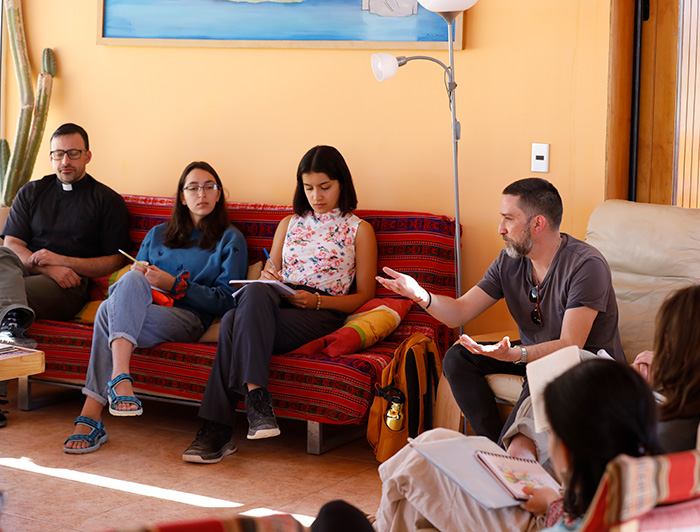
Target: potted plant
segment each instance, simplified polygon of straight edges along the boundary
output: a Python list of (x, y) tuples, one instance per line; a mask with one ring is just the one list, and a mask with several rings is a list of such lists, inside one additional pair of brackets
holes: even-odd
[(52, 82), (56, 72), (56, 60), (52, 49), (43, 49), (42, 70), (38, 77), (36, 99), (34, 100), (32, 81), (23, 22), (21, 0), (5, 0), (4, 5), (9, 37), (9, 41), (19, 88), (20, 108), (16, 133), (11, 153), (7, 139), (0, 139), (0, 230), (3, 226), (10, 207), (19, 189), (30, 180), (43, 134), (45, 128), (52, 88)]

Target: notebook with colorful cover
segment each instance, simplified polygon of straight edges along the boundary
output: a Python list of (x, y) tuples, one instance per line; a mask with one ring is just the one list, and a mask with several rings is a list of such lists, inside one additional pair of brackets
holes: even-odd
[(527, 500), (528, 498), (522, 490), (526, 486), (538, 488), (543, 487), (548, 487), (556, 491), (560, 489), (559, 485), (543, 468), (537, 461), (513, 457), (509, 455), (484, 451), (476, 451), (475, 455), (477, 459), (510, 495), (517, 500)]

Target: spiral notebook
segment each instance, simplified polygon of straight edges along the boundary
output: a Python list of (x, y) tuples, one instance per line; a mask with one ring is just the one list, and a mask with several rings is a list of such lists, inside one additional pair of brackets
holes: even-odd
[(559, 485), (542, 467), (537, 461), (528, 459), (516, 458), (509, 455), (484, 451), (475, 451), (476, 458), (510, 495), (517, 500), (527, 500), (528, 498), (523, 491), (524, 486), (536, 487), (548, 487), (557, 491), (561, 489)]

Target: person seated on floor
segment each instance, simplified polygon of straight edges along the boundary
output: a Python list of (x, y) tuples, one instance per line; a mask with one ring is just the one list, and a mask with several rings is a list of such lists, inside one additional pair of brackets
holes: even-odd
[(241, 395), (245, 395), (249, 439), (269, 438), (280, 434), (268, 389), (268, 378), (271, 356), (275, 353), (285, 353), (332, 332), (342, 326), (346, 316), (374, 297), (376, 288), (377, 245), (372, 225), (352, 214), (358, 202), (349, 167), (338, 150), (329, 146), (315, 146), (304, 155), (298, 166), (293, 204), (294, 214), (283, 219), (277, 227), (270, 254), (261, 275), (262, 280), (284, 282), (295, 289), (295, 295), (280, 296), (271, 285), (262, 283), (249, 284), (236, 293), (235, 307), (222, 318), (216, 356), (198, 414), (204, 421), (193, 442), (182, 454), (183, 461), (208, 464), (219, 462), (223, 457), (237, 450), (232, 437), (236, 407)]
[(664, 451), (668, 453), (684, 451), (696, 448), (698, 427), (700, 418), (700, 329), (697, 325), (700, 318), (700, 285), (693, 285), (678, 291), (669, 297), (662, 305), (657, 315), (654, 344), (654, 351), (644, 351), (637, 356), (632, 366), (664, 397), (659, 406), (659, 440)]
[(228, 280), (245, 278), (247, 274), (247, 245), (241, 232), (229, 223), (222, 183), (216, 171), (206, 162), (193, 162), (186, 167), (179, 179), (170, 221), (156, 226), (148, 232), (130, 269), (109, 289), (109, 297), (99, 307), (95, 321), (91, 354), (83, 393), (87, 396), (80, 415), (75, 422), (75, 432), (64, 442), (64, 451), (73, 455), (96, 451), (108, 438), (101, 416), (103, 408), (109, 403), (109, 413), (116, 416), (137, 416), (143, 412), (141, 403), (134, 395), (129, 367), (132, 349), (152, 347), (163, 342), (195, 342), (215, 318), (223, 314), (233, 306), (233, 290)]
[[(458, 327), (476, 318), (501, 299), (505, 299), (510, 313), (517, 325), (522, 345), (512, 345), (507, 336), (495, 345), (480, 345), (466, 334), (446, 352), (443, 362), (443, 370), (456, 401), (475, 433), (500, 443), (515, 419), (522, 404), (530, 394), (526, 379), (521, 394), (505, 424), (501, 420), (494, 395), (486, 380), (488, 374), (501, 373), (525, 376), (525, 365), (572, 344), (595, 354), (602, 349), (619, 361), (625, 361), (618, 331), (618, 309), (609, 266), (597, 249), (560, 231), (563, 209), (562, 200), (556, 188), (543, 178), (525, 178), (512, 183), (503, 190), (500, 210), (501, 220), (498, 230), (506, 246), (490, 266), (479, 283), (458, 299), (429, 293), (411, 277), (387, 268), (383, 270), (389, 277), (376, 277), (383, 286), (416, 302), (435, 318), (452, 327)], [(519, 434), (509, 443), (508, 452), (516, 457), (536, 458), (535, 442), (523, 434)]]
[[(551, 428), (549, 443), (551, 458), (563, 487), (563, 496), (548, 488), (529, 488), (530, 499), (519, 506), (486, 510), (409, 445), (380, 466), (379, 471), (383, 483), (381, 503), (376, 515), (375, 529), (380, 532), (395, 532), (434, 527), (442, 531), (533, 531), (549, 526), (551, 531), (577, 530), (579, 522), (590, 504), (609, 461), (623, 453), (634, 457), (657, 454), (661, 451), (656, 434), (657, 412), (651, 389), (640, 375), (624, 363), (597, 358), (580, 363), (547, 385), (544, 392), (545, 411)], [(433, 429), (418, 436), (415, 441), (431, 441), (468, 436), (445, 429)]]

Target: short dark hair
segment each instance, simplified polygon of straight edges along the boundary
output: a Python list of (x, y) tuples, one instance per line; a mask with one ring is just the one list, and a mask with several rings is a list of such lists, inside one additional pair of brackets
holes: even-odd
[(302, 176), (309, 173), (324, 173), (332, 180), (338, 181), (340, 185), (340, 194), (338, 207), (344, 215), (353, 211), (357, 206), (357, 197), (350, 171), (343, 157), (335, 147), (320, 145), (311, 149), (302, 157), (297, 170), (297, 184), (293, 201), (293, 209), (296, 215), (302, 216), (312, 210), (305, 193)]
[(591, 359), (577, 365), (547, 385), (544, 392), (545, 410), (554, 436), (560, 439), (568, 449), (573, 462), (569, 470), (570, 475), (563, 499), (564, 509), (574, 519), (584, 514), (590, 504), (609, 461), (623, 453), (633, 457), (661, 453), (656, 434), (657, 412), (655, 401), (649, 386), (639, 374), (625, 363), (600, 359)]
[(503, 191), (503, 195), (510, 195), (519, 197), (518, 205), (529, 218), (542, 214), (553, 228), (558, 229), (561, 223), (563, 211), (563, 206), (561, 198), (556, 188), (547, 180), (540, 178), (526, 178), (514, 182), (507, 186)]
[(74, 134), (78, 134), (83, 138), (86, 150), (89, 150), (89, 141), (87, 132), (80, 126), (72, 123), (67, 123), (62, 125), (54, 131), (50, 139), (51, 141), (56, 137), (70, 135)]
[(164, 245), (170, 248), (185, 248), (190, 246), (191, 235), (194, 227), (187, 205), (183, 204), (180, 198), (180, 194), (190, 172), (195, 169), (201, 169), (212, 175), (221, 192), (220, 196), (213, 210), (200, 221), (201, 236), (199, 242), (199, 248), (213, 250), (230, 224), (222, 182), (218, 174), (209, 163), (202, 161), (194, 161), (185, 167), (179, 179), (170, 218), (165, 234)]

